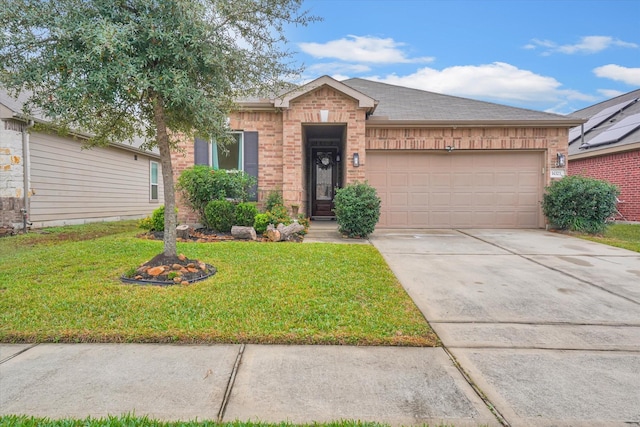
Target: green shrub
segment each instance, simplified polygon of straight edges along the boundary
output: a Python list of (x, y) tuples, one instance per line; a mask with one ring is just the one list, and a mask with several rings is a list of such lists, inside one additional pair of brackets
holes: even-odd
[(336, 218), (340, 232), (351, 237), (356, 237), (365, 238), (372, 233), (379, 219), (381, 199), (377, 196), (375, 189), (366, 183), (358, 183), (356, 182), (336, 191), (336, 195), (334, 199)]
[(253, 226), (256, 231), (257, 234), (260, 235), (264, 234), (266, 232), (267, 226), (271, 223), (269, 222), (270, 216), (266, 213), (260, 213), (255, 216), (255, 220)]
[(201, 220), (206, 223), (205, 216), (205, 209), (209, 202), (228, 198), (239, 200), (245, 203), (252, 195), (252, 189), (256, 183), (256, 178), (241, 171), (228, 172), (224, 170), (215, 170), (207, 166), (200, 165), (196, 165), (183, 171), (178, 180), (177, 187), (181, 192), (186, 201), (193, 210), (199, 215)]
[(284, 205), (283, 197), (282, 196), (281, 192), (277, 191), (271, 191), (268, 195), (266, 200), (265, 203), (265, 210), (268, 211), (272, 211), (275, 206), (278, 205)]
[(258, 213), (258, 210), (254, 203), (241, 203), (236, 206), (235, 211), (235, 225), (244, 226), (254, 226), (255, 218)]
[[(154, 231), (164, 231), (164, 213), (165, 207), (162, 205), (153, 211), (151, 216), (139, 220), (138, 227), (145, 230)], [(178, 209), (176, 207), (175, 211), (176, 215), (178, 213)]]
[(153, 225), (151, 217), (149, 217), (151, 216), (140, 219), (137, 224), (139, 228), (150, 231), (153, 227)]
[(606, 228), (606, 219), (615, 213), (618, 190), (615, 186), (605, 181), (579, 176), (567, 176), (552, 183), (546, 190), (542, 205), (544, 214), (552, 225), (560, 228), (590, 233), (600, 233)]
[(165, 209), (164, 204), (158, 208), (154, 210), (151, 216), (152, 231), (164, 231), (164, 221)]
[(224, 200), (213, 200), (206, 205), (205, 212), (205, 225), (220, 232), (229, 232), (234, 224), (235, 220), (235, 206), (230, 201)]
[(288, 212), (285, 206), (281, 205), (275, 205), (267, 213), (269, 216), (269, 222), (275, 226), (281, 223), (285, 225), (290, 225), (293, 221)]
[(298, 214), (297, 218), (297, 222), (304, 227), (304, 231), (300, 233), (304, 235), (308, 233), (308, 229), (310, 225), (310, 219), (303, 214)]

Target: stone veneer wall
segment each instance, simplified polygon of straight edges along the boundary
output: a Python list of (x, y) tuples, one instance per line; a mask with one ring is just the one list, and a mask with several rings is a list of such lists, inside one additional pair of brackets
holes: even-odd
[(22, 132), (23, 124), (12, 120), (2, 120), (0, 123), (0, 226), (17, 226), (22, 223), (22, 214), (20, 211), (24, 206), (24, 162), (22, 146)]

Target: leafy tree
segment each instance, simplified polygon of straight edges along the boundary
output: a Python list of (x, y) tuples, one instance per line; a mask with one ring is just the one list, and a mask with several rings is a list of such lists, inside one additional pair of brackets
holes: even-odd
[[(176, 208), (171, 153), (180, 138), (192, 138), (197, 134), (223, 143), (226, 139), (226, 119), (235, 99), (277, 91), (287, 78), (300, 72), (285, 61), (291, 54), (285, 49), (284, 29), (287, 24), (306, 24), (316, 19), (299, 10), (303, 0), (3, 0), (0, 10), (0, 83), (13, 95), (28, 95), (24, 113), (28, 117), (37, 113), (46, 117), (58, 132), (81, 131), (94, 135), (85, 144), (92, 146), (143, 138), (145, 148), (158, 147), (161, 156), (165, 207), (171, 213)], [(168, 214), (165, 218), (164, 257), (176, 256), (176, 217)]]

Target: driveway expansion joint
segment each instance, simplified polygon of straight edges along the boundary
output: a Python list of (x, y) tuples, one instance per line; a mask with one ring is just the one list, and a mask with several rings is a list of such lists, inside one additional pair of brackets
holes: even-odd
[(39, 343), (35, 343), (28, 347), (1, 360), (0, 359), (0, 364), (2, 364), (22, 354), (35, 347), (39, 345)]
[(456, 358), (443, 343), (442, 345), (443, 349), (450, 359), (453, 365), (460, 373), (465, 381), (466, 381), (476, 394), (484, 403), (489, 410), (503, 427), (511, 427), (511, 425), (474, 381), (473, 381), (469, 375), (462, 367)]
[(235, 381), (236, 376), (240, 366), (245, 347), (245, 344), (241, 344), (231, 373), (226, 387), (224, 397), (218, 413), (217, 422), (222, 422), (225, 414), (226, 409)]

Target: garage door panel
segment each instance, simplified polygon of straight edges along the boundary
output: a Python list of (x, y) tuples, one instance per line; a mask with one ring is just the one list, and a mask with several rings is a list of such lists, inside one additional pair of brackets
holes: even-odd
[(451, 153), (384, 151), (367, 152), (367, 178), (370, 184), (376, 188), (383, 202), (379, 227), (420, 227), (431, 228), (468, 227), (499, 228), (504, 227), (535, 228), (540, 227), (542, 183), (541, 168), (543, 156), (541, 152), (469, 152), (455, 151)]
[(429, 214), (427, 211), (412, 211), (410, 214), (409, 222), (411, 225), (411, 227), (428, 227), (430, 223)]
[(448, 208), (451, 204), (451, 193), (448, 192), (444, 193), (437, 193), (435, 192), (430, 194), (429, 204), (435, 209), (444, 207)]
[(474, 206), (484, 207), (495, 206), (496, 202), (496, 195), (493, 193), (479, 193), (481, 192), (472, 194), (473, 202)]
[(392, 209), (398, 207), (407, 207), (409, 204), (409, 193), (391, 193), (388, 197), (388, 206)]
[(410, 225), (409, 221), (408, 220), (408, 212), (406, 211), (391, 211), (388, 215), (389, 221), (394, 224), (397, 224), (402, 227), (409, 227)]
[(429, 205), (429, 194), (425, 192), (423, 193), (419, 193), (413, 192), (408, 194), (410, 194), (410, 205), (414, 207), (428, 207)]
[(409, 174), (405, 172), (401, 172), (403, 173), (393, 173), (389, 174), (388, 182), (391, 187), (400, 187), (404, 188), (408, 187), (409, 181)]
[(467, 207), (469, 206), (473, 206), (473, 194), (466, 192), (464, 193), (453, 193), (450, 198), (451, 202), (451, 205), (457, 208)]
[(410, 184), (413, 189), (421, 187), (425, 188), (429, 186), (429, 173), (417, 172), (410, 175)]

